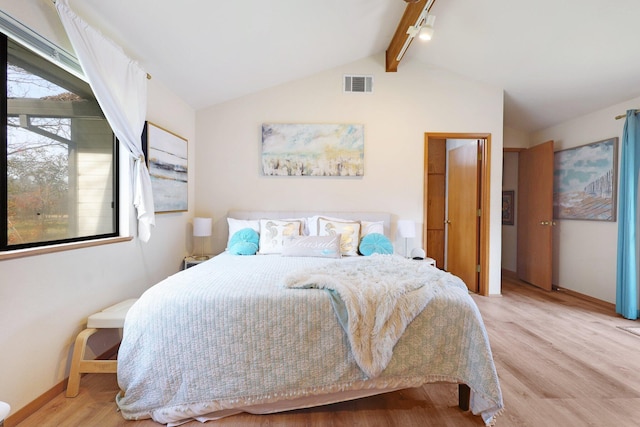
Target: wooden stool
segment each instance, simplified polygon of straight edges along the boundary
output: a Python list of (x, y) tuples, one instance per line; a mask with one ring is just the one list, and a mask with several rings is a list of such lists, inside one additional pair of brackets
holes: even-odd
[(78, 334), (75, 343), (66, 393), (66, 397), (76, 397), (79, 392), (81, 373), (117, 373), (117, 360), (85, 360), (84, 358), (88, 339), (100, 329), (111, 328), (123, 328), (126, 315), (129, 309), (137, 300), (134, 298), (118, 303), (88, 317), (87, 328)]

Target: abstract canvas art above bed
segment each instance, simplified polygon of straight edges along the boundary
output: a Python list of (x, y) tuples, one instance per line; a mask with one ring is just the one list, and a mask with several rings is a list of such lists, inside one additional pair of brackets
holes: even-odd
[(356, 124), (262, 124), (262, 166), (263, 174), (267, 176), (345, 176), (358, 177), (364, 175), (364, 126)]

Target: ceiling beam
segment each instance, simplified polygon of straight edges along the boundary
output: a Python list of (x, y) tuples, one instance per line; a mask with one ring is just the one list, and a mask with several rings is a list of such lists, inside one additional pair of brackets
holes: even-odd
[(412, 40), (407, 33), (408, 28), (416, 24), (427, 4), (430, 3), (427, 12), (429, 12), (436, 0), (420, 0), (416, 2), (407, 2), (405, 11), (399, 23), (392, 39), (386, 52), (386, 72), (396, 72), (399, 64), (402, 57), (398, 58), (406, 42), (410, 44)]

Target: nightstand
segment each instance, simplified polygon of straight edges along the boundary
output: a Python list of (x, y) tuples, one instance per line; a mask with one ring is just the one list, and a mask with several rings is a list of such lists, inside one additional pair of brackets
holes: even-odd
[(207, 259), (196, 259), (199, 257), (193, 256), (188, 256), (184, 258), (183, 265), (183, 270), (185, 270), (196, 265), (208, 260), (212, 258), (210, 255)]

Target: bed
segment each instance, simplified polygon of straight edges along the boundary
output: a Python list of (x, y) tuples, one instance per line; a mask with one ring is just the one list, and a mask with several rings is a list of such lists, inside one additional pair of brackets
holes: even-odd
[[(462, 280), (425, 263), (374, 250), (366, 256), (345, 256), (344, 226), (338, 236), (340, 257), (324, 256), (330, 252), (323, 242), (323, 256), (302, 256), (289, 248), (287, 241), (304, 241), (303, 237), (285, 239), (286, 250), (272, 253), (262, 235), (258, 245), (267, 253), (249, 256), (233, 255), (231, 249), (205, 262), (171, 276), (147, 290), (128, 312), (118, 357), (118, 380), (121, 391), (115, 399), (124, 418), (134, 420), (150, 418), (161, 424), (176, 425), (193, 420), (210, 421), (242, 412), (263, 414), (328, 404), (436, 382), (461, 383), (461, 390), (469, 390), (468, 405), (473, 413), (482, 417), (486, 425), (493, 425), (504, 405), (486, 331), (479, 312)], [(242, 224), (268, 219), (270, 227), (282, 221), (314, 221), (319, 217), (340, 228), (339, 221), (360, 223), (356, 247), (364, 241), (365, 227), (377, 245), (389, 243), (380, 235), (390, 235), (391, 215), (378, 213), (340, 212), (263, 212), (233, 211), (228, 216)], [(300, 234), (322, 233), (306, 224), (300, 224)], [(327, 235), (317, 241), (327, 242), (336, 230), (323, 223)], [(267, 224), (262, 221), (262, 234), (267, 235)], [(365, 297), (378, 299), (364, 304)], [(378, 285), (383, 292), (372, 290)]]

